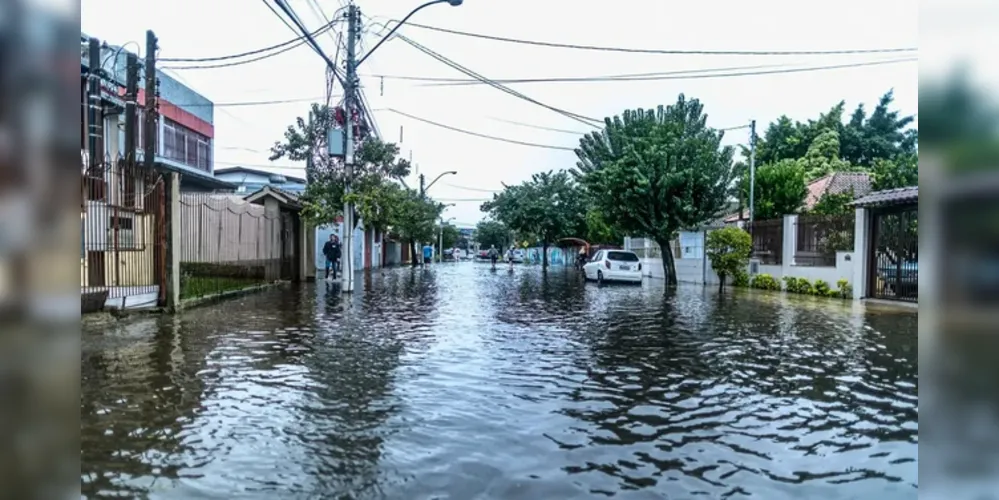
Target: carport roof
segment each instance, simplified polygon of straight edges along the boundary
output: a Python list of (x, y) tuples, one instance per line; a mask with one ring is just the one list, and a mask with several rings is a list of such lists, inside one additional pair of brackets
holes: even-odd
[(851, 204), (857, 207), (869, 207), (918, 203), (918, 186), (912, 186), (872, 192), (856, 200)]

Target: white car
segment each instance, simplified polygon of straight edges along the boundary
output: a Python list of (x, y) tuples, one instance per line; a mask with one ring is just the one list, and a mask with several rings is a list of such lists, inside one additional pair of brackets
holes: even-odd
[(605, 281), (617, 281), (635, 283), (641, 283), (643, 278), (642, 271), (642, 266), (639, 258), (634, 252), (622, 250), (599, 250), (583, 268), (586, 280), (594, 280), (601, 283)]

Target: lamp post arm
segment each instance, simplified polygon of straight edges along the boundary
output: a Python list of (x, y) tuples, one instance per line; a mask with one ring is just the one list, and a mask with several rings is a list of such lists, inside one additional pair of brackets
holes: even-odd
[(419, 11), (425, 8), (435, 4), (448, 2), (448, 0), (432, 0), (417, 7), (407, 15), (380, 40), (355, 64), (355, 68), (360, 65), (377, 49), (386, 41), (411, 17)]

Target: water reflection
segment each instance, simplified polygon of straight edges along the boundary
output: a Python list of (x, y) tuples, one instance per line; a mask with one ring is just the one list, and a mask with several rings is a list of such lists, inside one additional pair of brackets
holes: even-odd
[(560, 268), (544, 274), (527, 266), (489, 272), (489, 266), (463, 263), (370, 273), (354, 296), (342, 296), (336, 286), (322, 283), (270, 291), (145, 324), (85, 334), (81, 412), (84, 494), (118, 493), (184, 498), (215, 497), (425, 497), (568, 498), (629, 492), (640, 497), (753, 494), (766, 498), (908, 497), (915, 493), (918, 432), (915, 313), (869, 313), (842, 302), (689, 288), (666, 293), (649, 282), (643, 287), (600, 287), (582, 282), (574, 271)]

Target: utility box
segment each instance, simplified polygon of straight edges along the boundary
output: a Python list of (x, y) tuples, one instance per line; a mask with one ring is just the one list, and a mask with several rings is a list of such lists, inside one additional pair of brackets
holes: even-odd
[(328, 154), (332, 157), (343, 157), (345, 154), (345, 137), (343, 129), (331, 128), (328, 131), (327, 136)]

